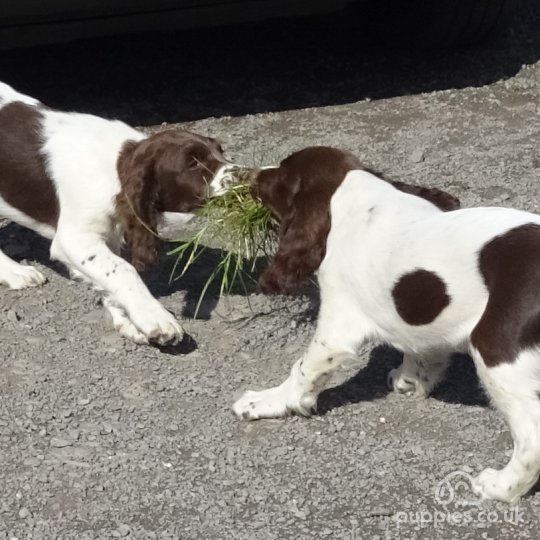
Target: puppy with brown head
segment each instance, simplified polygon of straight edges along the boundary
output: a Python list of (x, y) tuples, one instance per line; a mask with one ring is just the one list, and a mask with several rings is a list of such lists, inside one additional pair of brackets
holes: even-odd
[[(174, 235), (212, 193), (221, 192), (230, 167), (217, 140), (184, 131), (167, 131), (149, 136), (123, 123), (90, 115), (56, 111), (0, 82), (0, 215), (31, 229), (52, 240), (51, 257), (65, 263), (72, 275), (89, 282), (104, 293), (104, 302), (112, 316), (114, 325), (121, 334), (139, 343), (155, 342), (162, 344), (177, 341), (182, 335), (182, 329), (174, 317), (150, 293), (136, 271), (148, 268), (157, 258), (160, 234)], [(0, 283), (16, 289), (43, 284), (45, 278), (37, 269), (14, 262), (0, 251)], [(122, 243), (127, 244), (134, 267), (119, 256)]]
[(278, 168), (261, 171), (253, 178), (253, 191), (282, 220), (281, 243), (276, 256), (260, 281), (263, 291), (286, 292), (316, 269), (321, 301), (316, 328), (307, 350), (296, 360), (287, 379), (279, 385), (262, 391), (247, 391), (232, 407), (238, 416), (251, 420), (296, 414), (311, 415), (331, 374), (343, 361), (358, 354), (366, 344), (386, 343), (404, 352), (402, 365), (388, 373), (389, 387), (408, 396), (427, 397), (440, 381), (454, 352), (469, 352), (488, 395), (508, 421), (515, 445), (507, 466), (497, 470), (488, 467), (473, 480), (473, 488), (481, 497), (515, 503), (536, 484), (540, 473), (540, 215), (511, 208), (482, 207), (443, 212), (457, 206), (457, 200), (443, 192), (386, 181), (362, 167), (349, 153), (323, 148), (312, 148), (301, 151), (284, 160)]
[(130, 141), (125, 144), (118, 158), (117, 168), (122, 189), (116, 198), (116, 207), (125, 231), (125, 239), (131, 251), (132, 263), (138, 270), (144, 270), (156, 261), (160, 241), (154, 230), (161, 237), (173, 238), (193, 215), (196, 210), (203, 206), (210, 195), (221, 188), (220, 182), (223, 176), (216, 173), (230, 164), (224, 159), (222, 145), (215, 139), (184, 131), (169, 131), (155, 134), (138, 142)]
[[(331, 224), (330, 211), (330, 200), (349, 172), (353, 170), (364, 170), (372, 172), (361, 163), (359, 159), (350, 152), (328, 147), (309, 147), (292, 154), (281, 162), (279, 167), (270, 167), (255, 171), (251, 178), (252, 194), (270, 208), (280, 223), (278, 250), (269, 266), (262, 275), (259, 282), (260, 290), (267, 294), (287, 294), (297, 291), (302, 284), (311, 277), (321, 264), (326, 252), (326, 243)], [(386, 180), (398, 190), (424, 198), (443, 210), (447, 211), (459, 208), (459, 200), (442, 190), (417, 186), (390, 180)]]

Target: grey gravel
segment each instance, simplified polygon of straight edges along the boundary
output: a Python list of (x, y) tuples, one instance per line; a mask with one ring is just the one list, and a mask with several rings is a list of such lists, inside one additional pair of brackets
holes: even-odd
[(30, 515), (30, 513), (28, 509), (26, 508), (21, 508), (18, 514), (21, 519), (25, 519), (29, 517)]
[[(134, 346), (115, 334), (95, 292), (72, 280), (47, 257), (49, 243), (11, 224), (0, 230), (1, 242), (15, 258), (36, 265), (50, 280), (42, 288), (17, 291), (0, 290), (0, 539), (87, 540), (114, 538), (282, 540), (319, 539), (537, 539), (540, 535), (540, 496), (534, 492), (521, 502), (518, 526), (511, 523), (506, 505), (493, 503), (480, 507), (499, 520), (493, 523), (480, 519), (478, 506), (439, 505), (434, 491), (450, 472), (475, 474), (487, 466), (501, 467), (511, 454), (511, 438), (503, 419), (488, 406), (468, 357), (456, 356), (446, 379), (430, 399), (419, 401), (388, 393), (385, 374), (401, 360), (393, 349), (367, 347), (359, 360), (348, 362), (320, 398), (318, 417), (244, 423), (234, 418), (229, 407), (242, 391), (280, 383), (312, 335), (319, 300), (315, 287), (294, 298), (270, 298), (253, 293), (203, 301), (200, 320), (190, 317), (217, 253), (210, 250), (184, 279), (168, 283), (173, 260), (167, 259), (145, 278), (164, 305), (182, 319), (193, 341), (173, 350)], [(233, 33), (205, 33), (201, 51), (217, 38), (220, 58), (206, 57), (192, 48), (182, 57), (187, 37), (125, 38), (48, 49), (0, 54), (1, 77), (56, 106), (118, 116), (148, 127), (190, 119), (181, 126), (221, 137), (235, 161), (249, 161), (262, 154), (273, 161), (309, 144), (329, 144), (353, 150), (364, 162), (396, 179), (441, 187), (459, 195), (465, 205), (507, 205), (539, 212), (540, 136), (540, 4), (524, 2), (509, 35), (476, 50), (409, 53), (352, 47), (356, 40), (315, 43), (311, 23), (295, 37), (286, 32), (291, 22), (268, 24), (246, 46), (235, 48)], [(438, 512), (446, 520), (455, 512), (472, 511), (470, 523), (434, 523), (427, 518)], [(209, 66), (231, 76), (215, 79)], [(260, 58), (247, 57), (247, 48), (260, 53)], [(164, 71), (158, 78), (153, 62)]]
[(420, 149), (414, 149), (411, 155), (411, 161), (415, 163), (419, 163), (425, 160), (424, 150)]
[(50, 446), (57, 448), (62, 448), (67, 446), (71, 446), (73, 443), (71, 440), (65, 439), (58, 437), (53, 437), (50, 442)]

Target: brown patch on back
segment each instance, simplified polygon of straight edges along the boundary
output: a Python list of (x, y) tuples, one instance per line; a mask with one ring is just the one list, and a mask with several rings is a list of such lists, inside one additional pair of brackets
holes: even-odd
[(53, 183), (47, 173), (45, 160), (41, 152), (42, 142), (40, 133), (41, 129), (42, 114), (36, 107), (19, 102), (14, 102), (0, 107), (0, 196), (10, 205), (39, 222), (56, 227), (59, 214), (59, 204)]
[(444, 191), (437, 188), (431, 188), (407, 184), (399, 181), (388, 180), (397, 189), (403, 192), (420, 197), (430, 202), (443, 211), (451, 211), (459, 209), (461, 205), (460, 200), (452, 195)]
[(513, 362), (521, 350), (540, 345), (540, 224), (527, 224), (515, 228), (495, 238), (483, 246), (479, 254), (479, 268), (489, 292), (489, 299), (484, 313), (471, 335), (471, 341), (474, 347), (478, 349), (486, 365), (492, 367), (505, 362)]
[(461, 203), (458, 198), (438, 188), (427, 187), (410, 184), (400, 181), (393, 180), (382, 173), (373, 169), (363, 166), (362, 169), (386, 181), (398, 190), (424, 199), (438, 207), (441, 210), (446, 212), (455, 210), (461, 208)]
[(401, 276), (392, 289), (392, 295), (397, 312), (406, 323), (414, 326), (425, 325), (433, 322), (450, 303), (450, 299), (444, 282), (436, 273), (423, 269), (418, 269)]

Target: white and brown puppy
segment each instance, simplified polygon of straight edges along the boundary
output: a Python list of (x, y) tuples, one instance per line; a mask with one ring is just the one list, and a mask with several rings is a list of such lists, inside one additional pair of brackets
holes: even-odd
[(536, 483), (540, 472), (540, 215), (506, 208), (475, 208), (443, 212), (436, 205), (403, 191), (365, 170), (352, 154), (329, 148), (308, 148), (285, 159), (278, 168), (260, 171), (254, 179), (253, 191), (281, 220), (281, 243), (277, 254), (261, 281), (263, 292), (287, 292), (318, 268), (321, 304), (315, 335), (304, 356), (295, 363), (289, 376), (281, 385), (264, 391), (248, 392), (234, 404), (235, 414), (246, 419), (280, 417), (291, 413), (310, 414), (330, 372), (367, 341), (389, 343), (404, 352), (403, 364), (388, 375), (392, 388), (407, 395), (427, 396), (442, 377), (452, 352), (467, 351), (473, 358), (479, 377), (493, 402), (506, 415), (514, 440), (514, 453), (503, 470), (485, 469), (475, 480), (475, 488), (483, 497), (514, 503)]
[[(173, 231), (188, 221), (211, 193), (221, 191), (231, 165), (224, 159), (221, 146), (213, 139), (182, 131), (167, 131), (148, 136), (119, 121), (113, 121), (86, 114), (61, 112), (48, 108), (35, 99), (19, 93), (6, 84), (0, 83), (0, 216), (29, 228), (52, 240), (51, 257), (67, 265), (73, 275), (91, 283), (104, 294), (104, 303), (111, 314), (115, 328), (123, 335), (139, 343), (155, 342), (161, 344), (175, 342), (182, 337), (182, 328), (175, 318), (151, 294), (137, 273), (157, 260), (159, 239), (151, 231)], [(35, 268), (18, 264), (0, 251), (0, 282), (15, 290), (42, 284), (46, 278)], [(131, 253), (132, 266), (118, 255), (124, 240)]]

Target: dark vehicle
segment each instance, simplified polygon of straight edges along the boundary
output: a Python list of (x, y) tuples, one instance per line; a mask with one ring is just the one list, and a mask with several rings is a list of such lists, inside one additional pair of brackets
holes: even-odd
[(245, 22), (270, 18), (320, 13), (350, 9), (352, 16), (361, 20), (363, 25), (378, 29), (377, 34), (386, 33), (393, 38), (423, 46), (452, 46), (479, 42), (500, 30), (507, 21), (514, 0), (46, 0), (3, 0), (0, 15), (0, 49), (44, 43), (66, 41), (100, 35), (164, 30)]

